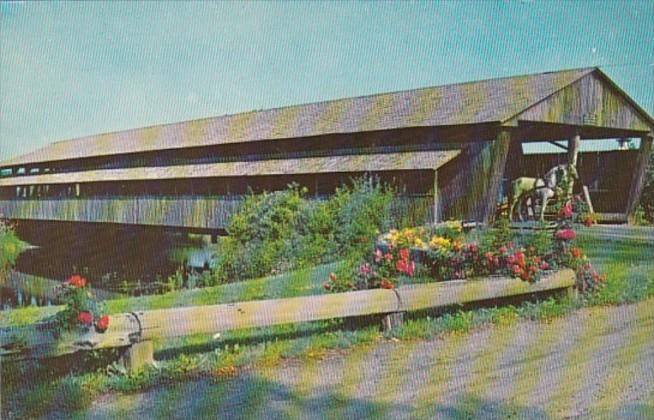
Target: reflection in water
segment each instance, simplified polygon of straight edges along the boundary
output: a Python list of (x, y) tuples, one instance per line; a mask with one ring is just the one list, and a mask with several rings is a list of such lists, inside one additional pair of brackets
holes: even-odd
[[(3, 310), (14, 306), (37, 305), (41, 306), (57, 303), (51, 290), (74, 273), (79, 273), (86, 277), (99, 295), (101, 291), (133, 295), (149, 294), (165, 291), (169, 286), (167, 280), (170, 275), (181, 272), (184, 277), (191, 277), (211, 268), (216, 258), (216, 248), (206, 237), (185, 235), (181, 233), (114, 231), (109, 235), (84, 235), (71, 241), (65, 234), (57, 241), (45, 241), (41, 246), (30, 248), (21, 253), (16, 262), (15, 275), (0, 286), (0, 306)], [(35, 287), (35, 283), (40, 283), (39, 287)]]

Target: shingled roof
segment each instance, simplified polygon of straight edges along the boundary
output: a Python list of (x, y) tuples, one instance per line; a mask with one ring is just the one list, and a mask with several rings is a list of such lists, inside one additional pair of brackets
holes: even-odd
[(266, 140), (416, 127), (461, 125), (507, 121), (585, 76), (599, 70), (595, 68), (579, 69), (510, 77), (350, 98), (181, 122), (98, 135), (58, 142), (22, 156), (0, 163), (5, 166), (106, 155), (130, 153)]
[(36, 184), (62, 184), (107, 181), (120, 181), (176, 179), (236, 176), (249, 176), (305, 174), (394, 171), (403, 170), (433, 170), (439, 168), (459, 155), (459, 150), (408, 152), (381, 154), (370, 154), (290, 159), (184, 165), (93, 170), (68, 173), (59, 173), (32, 175), (18, 177), (0, 178), (0, 187)]

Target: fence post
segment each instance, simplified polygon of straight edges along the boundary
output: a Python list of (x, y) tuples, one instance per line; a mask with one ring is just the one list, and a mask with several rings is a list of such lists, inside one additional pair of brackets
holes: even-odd
[(382, 318), (382, 328), (384, 332), (389, 332), (394, 329), (402, 325), (403, 322), (404, 312), (397, 312), (393, 313), (385, 314)]
[(145, 340), (143, 341), (138, 341), (130, 346), (122, 357), (123, 364), (129, 373), (141, 368), (147, 365), (154, 365), (153, 344), (151, 340)]

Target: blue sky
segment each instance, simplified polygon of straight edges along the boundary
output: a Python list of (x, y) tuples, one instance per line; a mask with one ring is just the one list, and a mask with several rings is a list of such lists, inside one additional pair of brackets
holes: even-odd
[(501, 1), (413, 3), (240, 3), (184, 2), (0, 3), (0, 160), (24, 153), (53, 141), (123, 129), (299, 103), (495, 77), (598, 65), (650, 113), (654, 115), (654, 2), (650, 1)]

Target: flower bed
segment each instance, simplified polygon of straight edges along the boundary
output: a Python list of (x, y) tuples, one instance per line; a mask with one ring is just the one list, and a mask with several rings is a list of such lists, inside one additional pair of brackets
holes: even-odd
[(462, 222), (452, 221), (430, 226), (392, 230), (381, 236), (374, 250), (361, 260), (349, 263), (340, 273), (332, 273), (324, 284), (325, 289), (335, 292), (373, 288), (394, 288), (400, 283), (415, 282), (414, 276), (429, 281), (445, 281), (498, 275), (518, 278), (529, 283), (537, 282), (545, 273), (562, 268), (573, 268), (577, 274), (577, 288), (584, 290), (596, 290), (606, 279), (595, 271), (581, 249), (574, 246), (576, 234), (573, 228), (574, 213), (571, 201), (560, 207), (557, 229), (552, 233), (543, 230), (522, 241), (511, 238), (507, 225), (477, 232), (473, 235), (464, 234)]

